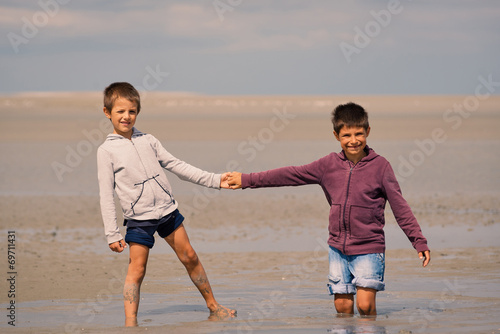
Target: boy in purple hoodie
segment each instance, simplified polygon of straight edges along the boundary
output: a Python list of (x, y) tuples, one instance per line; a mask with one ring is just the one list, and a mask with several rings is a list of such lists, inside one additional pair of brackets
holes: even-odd
[(335, 137), (340, 143), (343, 152), (330, 154), (307, 165), (285, 167), (257, 173), (243, 174), (234, 172), (229, 175), (228, 182), (232, 189), (289, 186), (320, 184), (330, 205), (329, 224), (329, 293), (334, 296), (334, 304), (338, 313), (347, 314), (354, 314), (354, 295), (357, 294), (356, 305), (360, 315), (376, 315), (376, 293), (385, 289), (384, 276), (385, 266), (384, 209), (388, 200), (398, 223), (416, 250), (425, 268), (430, 260), (430, 252), (419, 225), (409, 206), (403, 196), (390, 163), (367, 146), (366, 139), (370, 132), (367, 112), (360, 106), (353, 103), (338, 106), (331, 114)]

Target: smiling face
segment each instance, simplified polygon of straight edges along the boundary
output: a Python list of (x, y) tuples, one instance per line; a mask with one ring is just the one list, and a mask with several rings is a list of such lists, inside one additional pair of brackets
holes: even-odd
[(370, 127), (366, 130), (362, 127), (347, 127), (345, 126), (340, 129), (339, 133), (334, 132), (336, 139), (340, 142), (342, 150), (344, 151), (346, 156), (349, 160), (355, 164), (361, 160), (366, 154), (363, 149), (366, 147), (366, 139), (368, 136), (370, 131)]
[(135, 124), (136, 118), (138, 114), (137, 107), (136, 103), (124, 98), (117, 98), (115, 101), (111, 111), (104, 107), (104, 112), (106, 115), (106, 117), (110, 119), (113, 125), (114, 129), (113, 133), (121, 135), (126, 138), (131, 139), (133, 132), (133, 128)]

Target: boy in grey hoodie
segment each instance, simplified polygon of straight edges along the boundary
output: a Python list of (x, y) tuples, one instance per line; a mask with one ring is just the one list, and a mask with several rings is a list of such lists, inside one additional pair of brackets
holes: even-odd
[[(126, 326), (136, 326), (141, 284), (145, 275), (149, 251), (154, 245), (154, 233), (157, 232), (172, 248), (186, 269), (191, 279), (202, 295), (213, 317), (236, 316), (236, 311), (224, 307), (217, 303), (213, 295), (211, 287), (204, 269), (196, 253), (189, 242), (188, 236), (183, 226), (184, 217), (177, 211), (178, 204), (173, 197), (171, 187), (163, 169), (168, 170), (184, 180), (211, 188), (229, 188), (227, 181), (227, 174), (214, 174), (196, 168), (172, 156), (154, 136), (137, 131), (134, 125), (141, 108), (139, 94), (133, 86), (124, 82), (110, 84), (104, 91), (104, 113), (112, 122), (114, 130), (98, 149), (97, 156), (100, 203), (105, 233), (111, 251), (121, 253), (129, 245), (130, 252), (129, 265), (123, 291)], [(121, 236), (117, 223), (114, 200), (114, 191), (119, 198), (127, 228), (125, 239)]]
[(356, 305), (360, 315), (376, 316), (376, 293), (385, 289), (384, 277), (385, 263), (384, 209), (388, 200), (399, 225), (417, 251), (424, 267), (430, 262), (430, 252), (419, 225), (409, 206), (403, 197), (398, 183), (389, 162), (366, 145), (366, 140), (370, 132), (367, 113), (362, 107), (353, 103), (337, 106), (332, 115), (335, 138), (339, 141), (342, 149), (341, 153), (332, 153), (307, 165), (285, 167), (258, 173), (242, 174), (235, 171), (228, 176), (228, 183), (232, 189), (289, 186), (297, 186), (309, 184), (320, 184), (330, 205), (329, 224), (329, 258), (330, 264), (328, 289), (330, 294), (334, 295), (334, 304), (338, 313), (354, 314), (354, 295), (357, 294)]

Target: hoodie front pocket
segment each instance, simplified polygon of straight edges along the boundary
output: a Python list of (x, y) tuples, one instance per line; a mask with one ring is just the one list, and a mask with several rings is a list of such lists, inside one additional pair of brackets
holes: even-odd
[(379, 234), (380, 229), (381, 229), (380, 225), (374, 216), (374, 210), (371, 208), (353, 205), (349, 208), (349, 222), (350, 234), (352, 238), (365, 239), (373, 238), (374, 235)]
[(175, 201), (172, 195), (169, 191), (169, 187), (165, 185), (160, 182), (159, 175), (156, 175), (156, 176), (152, 178), (155, 180), (157, 184), (168, 197), (168, 202), (170, 203), (174, 203), (175, 205)]
[(135, 208), (140, 199), (141, 198), (144, 191), (144, 183), (146, 182), (142, 182), (140, 183), (134, 184), (135, 187), (139, 187), (140, 189), (139, 194), (138, 194), (136, 199), (132, 202), (131, 203), (131, 207), (132, 213), (135, 215), (139, 213), (137, 212), (136, 212)]

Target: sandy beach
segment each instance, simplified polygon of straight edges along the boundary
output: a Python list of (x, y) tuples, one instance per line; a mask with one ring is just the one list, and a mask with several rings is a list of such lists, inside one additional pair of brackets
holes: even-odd
[[(142, 131), (154, 134), (173, 155), (205, 170), (217, 172), (232, 170), (247, 172), (308, 163), (341, 148), (332, 135), (330, 112), (337, 104), (352, 101), (362, 104), (368, 110), (372, 129), (367, 144), (390, 161), (432, 251), (432, 263), (425, 269), (387, 207), (386, 217), (386, 291), (377, 295), (377, 319), (336, 317), (332, 299), (326, 292), (328, 263), (326, 250), (328, 205), (319, 186), (218, 192), (183, 182), (168, 173), (192, 243), (204, 265), (219, 303), (238, 309), (238, 318), (212, 321), (201, 298), (167, 244), (158, 238), (151, 252), (146, 278), (143, 283), (137, 328), (127, 328), (125, 332), (226, 333), (500, 333), (500, 170), (500, 97), (494, 96), (471, 105), (471, 96), (208, 96), (184, 93), (148, 93), (143, 96), (143, 108), (135, 125)], [(0, 281), (1, 332), (26, 333), (122, 333), (124, 320), (121, 292), (129, 256), (110, 252), (104, 237), (99, 207), (95, 151), (111, 129), (102, 112), (101, 93), (27, 93), (0, 97), (1, 130), (0, 135), (0, 245), (2, 277)]]

